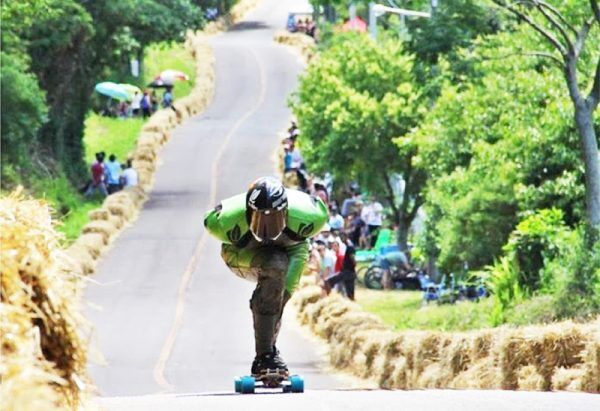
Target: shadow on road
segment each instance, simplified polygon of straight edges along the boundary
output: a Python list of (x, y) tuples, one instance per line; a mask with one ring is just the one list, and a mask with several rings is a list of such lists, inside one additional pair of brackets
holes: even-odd
[(236, 31), (257, 30), (266, 29), (270, 27), (270, 26), (261, 21), (246, 21), (239, 23), (230, 28), (229, 31)]

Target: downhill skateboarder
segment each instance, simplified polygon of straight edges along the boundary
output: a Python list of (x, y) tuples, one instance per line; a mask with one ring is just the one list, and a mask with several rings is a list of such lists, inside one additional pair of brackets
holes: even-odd
[(228, 267), (241, 278), (258, 282), (250, 301), (254, 327), (256, 356), (251, 367), (252, 375), (266, 374), (274, 371), (287, 376), (289, 370), (275, 347), (284, 307), (298, 283), (307, 262), (309, 251), (308, 238), (319, 232), (329, 217), (327, 207), (322, 200), (296, 190), (285, 188), (279, 180), (273, 177), (262, 177), (253, 182), (248, 191), (224, 200), (212, 210), (206, 213), (204, 223), (209, 232), (223, 242), (221, 254)]

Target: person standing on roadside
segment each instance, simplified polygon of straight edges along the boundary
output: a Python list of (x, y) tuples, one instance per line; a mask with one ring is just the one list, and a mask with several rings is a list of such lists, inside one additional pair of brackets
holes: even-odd
[(141, 103), (142, 97), (138, 91), (135, 91), (134, 95), (133, 95), (131, 103), (132, 115), (135, 117), (139, 116), (141, 107)]
[(151, 109), (152, 105), (150, 97), (148, 92), (146, 91), (143, 96), (141, 100), (140, 105), (142, 112), (143, 118), (145, 119), (151, 116)]
[(109, 157), (109, 161), (105, 165), (105, 173), (106, 177), (107, 187), (108, 194), (113, 194), (121, 189), (120, 178), (121, 168), (121, 164), (116, 160), (116, 156), (112, 153)]
[(340, 282), (343, 282), (347, 297), (352, 300), (354, 300), (354, 296), (356, 275), (356, 268), (355, 249), (352, 245), (346, 244), (346, 250), (344, 256), (340, 273), (333, 276), (326, 280), (326, 291), (328, 295), (333, 287)]
[(103, 196), (107, 196), (108, 194), (105, 182), (105, 168), (103, 163), (104, 161), (104, 156), (101, 152), (95, 154), (96, 161), (92, 164), (91, 169), (92, 180), (87, 189), (84, 195), (87, 197), (93, 195), (96, 191), (100, 191)]

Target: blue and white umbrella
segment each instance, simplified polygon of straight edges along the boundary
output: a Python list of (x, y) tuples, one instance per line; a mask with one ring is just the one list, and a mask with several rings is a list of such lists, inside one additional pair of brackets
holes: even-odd
[(129, 93), (126, 88), (116, 83), (112, 82), (104, 82), (98, 83), (95, 87), (95, 91), (106, 96), (119, 100), (127, 100), (129, 97)]

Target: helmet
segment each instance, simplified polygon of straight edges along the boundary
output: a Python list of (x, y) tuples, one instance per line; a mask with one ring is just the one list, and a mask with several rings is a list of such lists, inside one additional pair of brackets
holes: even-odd
[(249, 219), (249, 224), (250, 230), (254, 236), (258, 241), (273, 240), (277, 239), (283, 231), (286, 225), (287, 209), (288, 205), (287, 194), (283, 184), (277, 179), (273, 177), (264, 177), (256, 180), (251, 184), (246, 196), (246, 202)]

